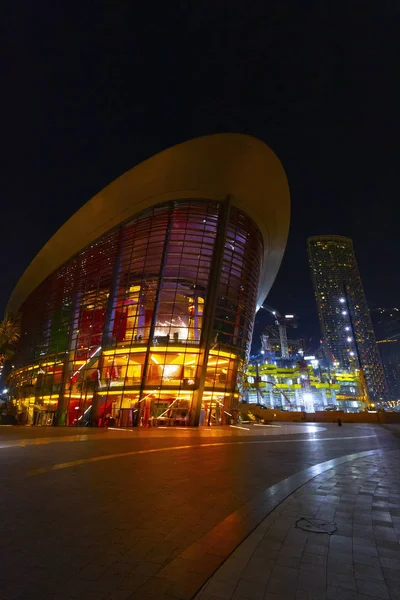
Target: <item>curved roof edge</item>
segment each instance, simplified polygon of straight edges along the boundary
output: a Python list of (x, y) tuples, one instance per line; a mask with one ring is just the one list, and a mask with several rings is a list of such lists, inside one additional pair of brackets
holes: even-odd
[(285, 250), (290, 218), (290, 199), (287, 179), (280, 161), (268, 146), (255, 137), (239, 134), (213, 134), (184, 142), (158, 153), (129, 170), (107, 186), (78, 210), (50, 239), (31, 262), (14, 289), (8, 303), (7, 309), (15, 314), (32, 291), (59, 267), (89, 244), (114, 227), (145, 209), (157, 204), (175, 199), (198, 198), (221, 200), (230, 194), (233, 204), (250, 216), (258, 226), (264, 238), (264, 261), (258, 297), (258, 306), (263, 302), (275, 279)]

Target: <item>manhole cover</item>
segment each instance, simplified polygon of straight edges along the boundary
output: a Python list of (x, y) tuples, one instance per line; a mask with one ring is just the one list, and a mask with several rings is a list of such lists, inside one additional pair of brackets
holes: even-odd
[(336, 523), (313, 518), (306, 518), (304, 517), (296, 521), (296, 527), (304, 530), (309, 532), (318, 533), (333, 534), (337, 529)]

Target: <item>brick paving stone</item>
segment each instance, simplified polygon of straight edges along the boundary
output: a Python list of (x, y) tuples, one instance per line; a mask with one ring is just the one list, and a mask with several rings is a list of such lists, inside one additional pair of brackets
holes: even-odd
[(297, 589), (304, 589), (310, 592), (315, 592), (313, 591), (321, 592), (326, 589), (326, 583), (327, 579), (325, 573), (323, 576), (311, 578), (308, 574), (300, 574), (297, 584)]
[(391, 580), (386, 578), (385, 582), (387, 586), (390, 596), (391, 600), (399, 600), (400, 596), (400, 582)]
[(397, 569), (400, 573), (400, 558), (380, 557), (380, 563), (382, 567), (386, 567), (392, 569)]
[(271, 577), (268, 582), (267, 587), (267, 592), (277, 594), (283, 597), (295, 597), (296, 593), (297, 585), (290, 581), (273, 577)]
[[(309, 553), (305, 551), (302, 556), (301, 561), (302, 564), (309, 564), (319, 566), (326, 566), (327, 562), (327, 558), (325, 554), (317, 554)], [(319, 545), (318, 548), (322, 548)]]
[(317, 535), (312, 535), (308, 538), (306, 546), (310, 544), (314, 546), (323, 546), (328, 547), (330, 544), (330, 536), (322, 533)]
[[(353, 553), (343, 550), (342, 552), (339, 547), (339, 549), (331, 549), (330, 547), (328, 557), (328, 566), (332, 563), (336, 563), (351, 564), (353, 561)], [(348, 548), (345, 549), (348, 550)]]
[(390, 600), (390, 595), (386, 583), (383, 581), (379, 581), (372, 579), (357, 579), (357, 587), (359, 592), (364, 594), (385, 600)]
[(248, 581), (243, 579), (239, 583), (236, 588), (232, 597), (235, 600), (239, 599), (258, 600), (263, 600), (264, 595), (266, 586), (266, 582), (262, 581)]
[(324, 590), (319, 590), (317, 589), (313, 590), (309, 590), (298, 588), (296, 591), (296, 600), (326, 600), (326, 591)]
[(300, 558), (303, 554), (304, 550), (303, 546), (297, 546), (288, 544), (286, 545), (282, 545), (279, 551), (279, 555), (284, 555), (289, 556), (295, 558)]
[(223, 581), (212, 579), (207, 585), (205, 589), (198, 594), (198, 597), (203, 600), (208, 597), (208, 595), (216, 597), (221, 598), (221, 600), (228, 600), (232, 597), (235, 590), (237, 586), (238, 582), (234, 580), (230, 581)]
[(376, 541), (375, 537), (370, 537), (366, 536), (366, 537), (353, 536), (353, 545), (375, 548), (376, 546)]
[(398, 537), (395, 531), (394, 531), (393, 527), (387, 528), (389, 527), (376, 526), (372, 529), (374, 529), (374, 535), (376, 540), (380, 540), (391, 541), (395, 542), (398, 541)]
[(138, 590), (129, 596), (129, 600), (153, 600), (156, 598), (165, 598), (165, 595), (169, 593), (173, 586), (173, 584), (169, 581), (157, 577), (149, 579), (146, 584), (146, 588), (142, 587)]
[(398, 569), (394, 569), (383, 567), (382, 569), (385, 580), (390, 580), (400, 582), (400, 570)]
[(275, 563), (276, 565), (284, 567), (291, 567), (297, 569), (299, 569), (301, 564), (302, 558), (298, 557), (294, 557), (286, 554), (284, 553), (279, 553), (276, 558)]
[(364, 525), (362, 524), (368, 525), (372, 525), (372, 518), (371, 514), (366, 513), (368, 512), (356, 510), (354, 516), (353, 522), (356, 526), (356, 524)]
[(376, 550), (380, 558), (381, 557), (387, 557), (391, 558), (400, 559), (400, 543), (397, 548), (391, 548), (383, 546), (382, 546), (378, 544)]
[(130, 591), (120, 589), (116, 589), (106, 596), (106, 600), (127, 600), (132, 594), (132, 592)]
[(376, 556), (372, 556), (364, 554), (354, 553), (353, 556), (355, 565), (359, 564), (360, 565), (366, 565), (374, 567), (380, 567), (380, 562), (378, 557)]
[(372, 512), (372, 516), (373, 520), (384, 521), (389, 522), (391, 523), (393, 518), (390, 512), (386, 512), (373, 510)]
[(379, 539), (381, 540), (377, 540), (377, 546), (379, 543), (379, 546), (389, 549), (397, 551), (400, 548), (399, 541), (393, 542), (395, 541), (383, 540)]
[[(334, 549), (343, 550), (345, 551), (352, 548), (352, 541), (345, 537), (340, 534), (338, 535), (334, 534), (336, 535), (331, 536), (329, 545), (330, 549)], [(338, 529), (339, 533), (340, 529)]]
[(356, 579), (363, 579), (361, 578), (374, 579), (383, 580), (383, 574), (382, 570), (380, 566), (373, 566), (369, 565), (355, 564), (354, 568), (355, 574)]
[(296, 582), (299, 576), (299, 570), (293, 567), (286, 567), (275, 565), (271, 572), (271, 578), (279, 579), (284, 580), (288, 582)]
[(343, 589), (357, 591), (357, 586), (355, 577), (336, 573), (328, 574), (327, 581), (328, 587), (337, 587)]
[(328, 563), (327, 569), (328, 575), (338, 574), (350, 576), (354, 576), (354, 565), (351, 563), (329, 562)]
[(369, 600), (371, 596), (367, 596), (351, 590), (348, 590), (336, 587), (328, 587), (326, 596), (328, 600)]

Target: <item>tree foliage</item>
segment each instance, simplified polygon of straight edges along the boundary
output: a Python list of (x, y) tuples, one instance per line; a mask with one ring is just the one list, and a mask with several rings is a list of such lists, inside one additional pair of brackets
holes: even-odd
[(21, 334), (20, 329), (20, 320), (19, 316), (14, 316), (10, 314), (6, 314), (0, 322), (0, 366), (14, 355), (14, 348), (19, 339)]

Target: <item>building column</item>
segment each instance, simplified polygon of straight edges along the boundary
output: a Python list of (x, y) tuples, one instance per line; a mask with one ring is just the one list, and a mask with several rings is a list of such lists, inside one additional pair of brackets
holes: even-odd
[(165, 238), (161, 260), (159, 277), (153, 309), (149, 332), (148, 342), (145, 356), (138, 399), (137, 411), (133, 413), (135, 418), (132, 426), (139, 426), (142, 412), (143, 412), (143, 405), (147, 402), (143, 402), (145, 395), (144, 393), (146, 384), (147, 374), (150, 358), (150, 348), (153, 343), (154, 334), (157, 320), (158, 306), (163, 280), (166, 261), (172, 224), (172, 215), (174, 207), (174, 203), (171, 203), (169, 207), (169, 212)]
[[(113, 266), (112, 277), (107, 305), (103, 332), (101, 340), (101, 348), (97, 357), (99, 362), (100, 379), (101, 381), (101, 372), (103, 365), (103, 349), (110, 345), (115, 317), (116, 309), (114, 305), (114, 301), (119, 288), (120, 276), (119, 270), (122, 254), (122, 240), (123, 230), (120, 226), (118, 233), (117, 245), (115, 257), (115, 261)], [(91, 420), (93, 424), (97, 424), (100, 414), (101, 397), (98, 393), (98, 389), (99, 381), (93, 394), (91, 416)], [(105, 402), (107, 402), (107, 396), (105, 396)]]
[(71, 316), (70, 329), (68, 337), (66, 356), (65, 357), (62, 377), (56, 414), (55, 416), (54, 425), (59, 426), (65, 426), (69, 402), (69, 397), (67, 397), (66, 392), (67, 381), (71, 376), (72, 371), (71, 366), (73, 362), (76, 345), (78, 325), (79, 325), (80, 307), (80, 292), (75, 290), (72, 307)]
[(220, 202), (219, 211), (217, 233), (214, 248), (212, 266), (209, 276), (207, 293), (205, 302), (203, 324), (200, 345), (200, 352), (198, 370), (199, 385), (193, 396), (193, 400), (190, 425), (195, 426), (199, 425), (202, 402), (205, 384), (207, 365), (212, 342), (212, 336), (214, 324), (216, 305), (218, 297), (218, 291), (222, 267), (227, 233), (232, 204), (229, 195), (221, 204)]

